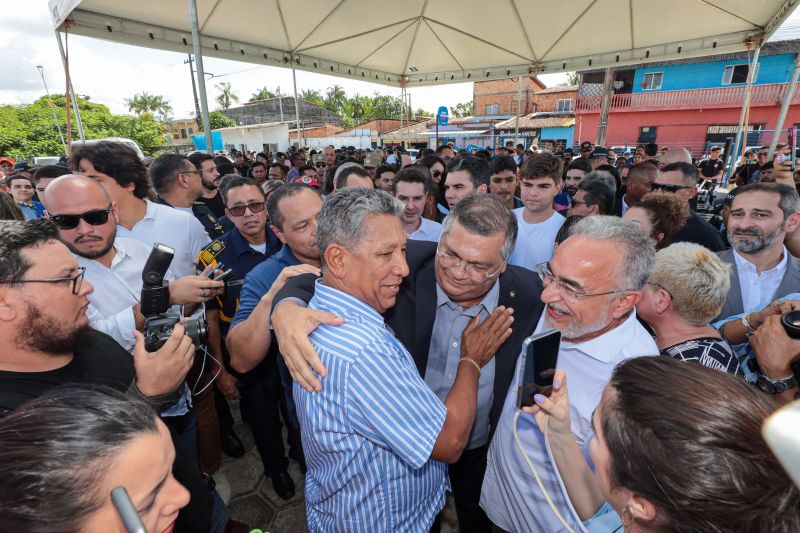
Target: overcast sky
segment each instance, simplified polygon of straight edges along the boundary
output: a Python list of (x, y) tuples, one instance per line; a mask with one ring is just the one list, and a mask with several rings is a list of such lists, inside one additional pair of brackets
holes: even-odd
[[(71, 36), (69, 40), (70, 68), (76, 93), (90, 95), (93, 101), (107, 105), (114, 114), (128, 113), (124, 100), (141, 91), (165, 96), (171, 103), (175, 119), (194, 115), (194, 106), (188, 65), (183, 63), (187, 55), (119, 44), (78, 36)], [(0, 41), (0, 104), (30, 103), (45, 93), (36, 65), (41, 65), (51, 93), (63, 93), (65, 85), (63, 69), (45, 0), (0, 0), (3, 24)], [(279, 85), (283, 94), (292, 94), (292, 70), (210, 58), (205, 58), (205, 72), (218, 75), (207, 83), (210, 109), (216, 109), (214, 98), (219, 92), (214, 86), (221, 81), (230, 82), (243, 103), (259, 88), (265, 86), (274, 91)], [(435, 112), (439, 105), (453, 106), (472, 99), (472, 84), (454, 84), (441, 86), (410, 89), (412, 106)], [(338, 83), (349, 95), (378, 93), (399, 96), (401, 89), (301, 71), (297, 71), (298, 91), (315, 88), (324, 94), (328, 87)], [(548, 87), (566, 81), (564, 73), (539, 76)], [(800, 13), (796, 10), (784, 26), (797, 25)]]

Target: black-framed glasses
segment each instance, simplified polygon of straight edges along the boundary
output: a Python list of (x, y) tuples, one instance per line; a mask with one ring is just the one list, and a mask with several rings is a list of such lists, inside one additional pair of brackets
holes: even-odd
[(760, 157), (766, 157), (768, 156), (768, 152), (759, 152), (757, 155)]
[(666, 288), (662, 285), (656, 283), (650, 282), (646, 282), (646, 284), (652, 287), (665, 291), (671, 298), (673, 297), (671, 292)]
[(40, 283), (52, 283), (71, 282), (72, 294), (78, 294), (82, 285), (82, 282), (84, 278), (85, 271), (85, 267), (78, 267), (77, 272), (74, 276), (59, 278), (35, 279), (25, 279), (14, 282), (4, 282), (4, 284), (9, 284)]
[(253, 202), (245, 205), (240, 205), (236, 206), (228, 207), (229, 212), (235, 217), (239, 217), (244, 215), (248, 208), (252, 213), (257, 213), (262, 212), (265, 208), (265, 202)]
[(578, 201), (571, 198), (570, 201), (570, 205), (573, 206), (579, 205), (583, 205), (587, 207), (590, 207), (594, 204), (591, 204), (585, 201)]
[(111, 206), (103, 210), (93, 210), (78, 214), (50, 215), (49, 218), (59, 229), (68, 230), (76, 228), (79, 224), (81, 219), (85, 220), (89, 224), (93, 226), (97, 226), (107, 224), (111, 210)]
[(651, 184), (651, 190), (656, 191), (663, 190), (671, 193), (675, 193), (680, 190), (689, 189), (695, 188), (695, 186), (687, 185), (660, 184), (655, 182)]
[(577, 303), (581, 300), (592, 297), (616, 294), (627, 292), (623, 289), (596, 293), (586, 293), (556, 277), (550, 269), (549, 262), (544, 262), (536, 265), (536, 270), (545, 288), (553, 284), (561, 296), (569, 303), (573, 304)]
[(465, 261), (459, 257), (450, 253), (441, 251), (437, 248), (436, 254), (441, 264), (444, 268), (457, 270), (462, 268), (467, 276), (474, 282), (479, 283), (489, 280), (496, 276), (507, 262), (509, 258), (506, 258), (494, 271), (490, 272), (488, 268)]
[(327, 163), (325, 162), (317, 162), (316, 164), (315, 162), (315, 167), (318, 168), (323, 168), (327, 166)]

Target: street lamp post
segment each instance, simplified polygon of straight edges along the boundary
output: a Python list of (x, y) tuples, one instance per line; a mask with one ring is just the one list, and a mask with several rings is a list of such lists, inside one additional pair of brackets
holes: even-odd
[(67, 155), (67, 148), (66, 143), (63, 136), (57, 116), (56, 110), (51, 98), (47, 84), (43, 74), (43, 66), (39, 65), (36, 67), (40, 73), (46, 92), (47, 96), (53, 115), (54, 119), (60, 138), (62, 145), (64, 149), (64, 154)]

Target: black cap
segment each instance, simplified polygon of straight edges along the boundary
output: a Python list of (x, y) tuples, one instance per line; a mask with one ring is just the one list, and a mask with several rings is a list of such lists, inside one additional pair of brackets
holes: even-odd
[(574, 156), (574, 152), (572, 148), (568, 148), (564, 150), (562, 155), (565, 157), (567, 156), (572, 157)]
[(596, 146), (592, 151), (590, 158), (608, 157), (609, 155), (609, 151), (606, 147)]
[(585, 141), (580, 144), (580, 151), (586, 151), (594, 149), (592, 143), (588, 141)]

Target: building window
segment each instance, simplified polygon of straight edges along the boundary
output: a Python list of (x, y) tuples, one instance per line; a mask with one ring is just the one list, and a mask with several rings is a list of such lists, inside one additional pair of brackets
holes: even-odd
[[(739, 84), (747, 83), (747, 79), (749, 71), (749, 64), (741, 64), (739, 65), (730, 65), (725, 67), (723, 74), (722, 85)], [(757, 74), (757, 68), (756, 70), (756, 76)]]
[(182, 128), (181, 128), (180, 132), (181, 136), (182, 139), (186, 139), (187, 137), (186, 129)]
[(500, 113), (500, 105), (498, 104), (490, 104), (485, 106), (485, 115), (499, 115)]
[(651, 73), (644, 74), (643, 89), (646, 90), (660, 90), (662, 85), (662, 81), (663, 73), (659, 72), (655, 72)]
[(640, 127), (638, 139), (636, 144), (643, 144), (652, 143), (656, 142), (657, 127), (653, 126), (648, 127)]
[(188, 130), (189, 135), (192, 135), (193, 133), (193, 128), (189, 127)]
[(572, 112), (572, 99), (558, 99), (557, 103), (557, 107), (556, 112)]

